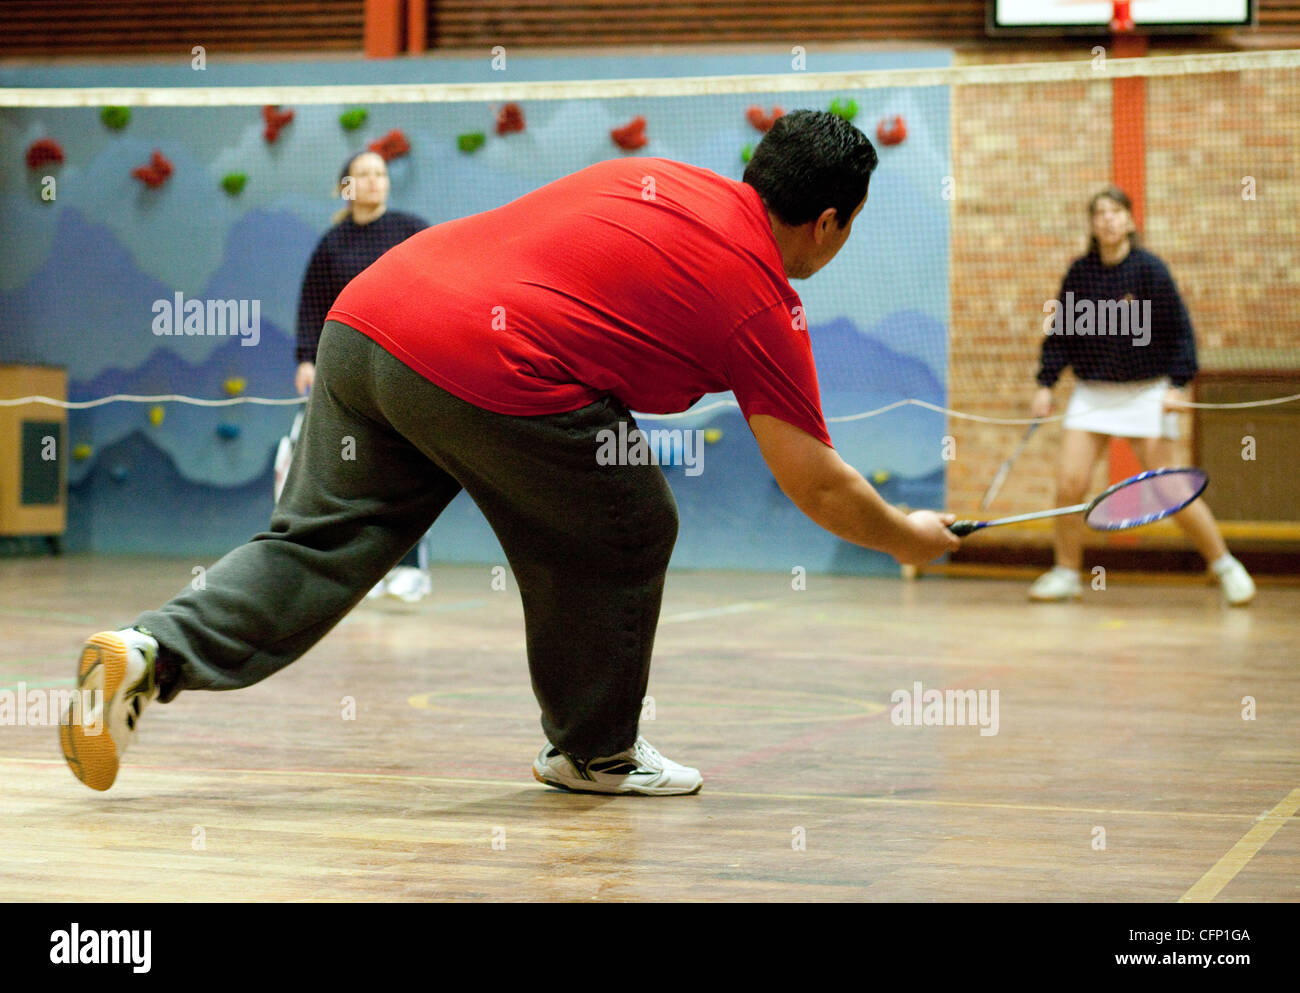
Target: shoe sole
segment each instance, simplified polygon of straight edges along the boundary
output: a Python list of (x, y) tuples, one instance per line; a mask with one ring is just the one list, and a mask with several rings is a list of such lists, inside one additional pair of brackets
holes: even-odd
[(641, 790), (631, 789), (614, 791), (608, 790), (584, 789), (573, 787), (559, 781), (545, 778), (534, 766), (533, 771), (534, 778), (539, 782), (566, 792), (581, 794), (609, 796), (660, 796), (693, 795), (699, 793), (703, 785), (702, 781), (690, 790)]
[(118, 691), (126, 675), (128, 647), (119, 636), (105, 632), (93, 636), (86, 642), (79, 662), (76, 688), (80, 699), (83, 691), (89, 690), (100, 693), (101, 706), (97, 734), (88, 734), (83, 724), (71, 723), (71, 714), (59, 725), (60, 742), (63, 755), (74, 775), (87, 786), (98, 791), (108, 790), (115, 780), (119, 767), (117, 748), (108, 729), (107, 718), (108, 703)]

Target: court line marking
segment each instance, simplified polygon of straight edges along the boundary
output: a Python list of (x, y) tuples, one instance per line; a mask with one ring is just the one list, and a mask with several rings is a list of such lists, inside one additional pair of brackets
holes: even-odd
[(1300, 787), (1297, 787), (1266, 814), (1259, 818), (1256, 824), (1209, 870), (1180, 898), (1178, 902), (1212, 902), (1222, 889), (1229, 883), (1300, 808)]
[[(712, 797), (766, 800), (822, 801), (909, 806), (926, 806), (1078, 814), (1103, 814), (1201, 820), (1255, 820), (1255, 814), (1068, 807), (1064, 806), (885, 797), (770, 793), (753, 793), (710, 790), (705, 795)], [(137, 765), (136, 769), (149, 772), (212, 776), (217, 774), (256, 775), (275, 777), (297, 777), (310, 776), (339, 779), (366, 779), (387, 781), (518, 788), (532, 783), (523, 777), (507, 781), (446, 777), (430, 775), (299, 769), (248, 769)], [(40, 765), (53, 767), (67, 765), (62, 759), (33, 759), (0, 755), (0, 764)], [(1300, 795), (1299, 789), (1292, 795)]]

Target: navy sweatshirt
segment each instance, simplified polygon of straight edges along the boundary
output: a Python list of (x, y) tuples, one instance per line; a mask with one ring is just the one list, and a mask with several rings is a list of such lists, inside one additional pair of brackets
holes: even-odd
[(298, 362), (315, 363), (319, 338), (327, 313), (346, 284), (390, 249), (428, 226), (426, 221), (413, 215), (388, 210), (377, 219), (365, 225), (358, 225), (349, 216), (327, 231), (312, 254), (303, 282), (298, 311), (296, 357)]
[(1142, 249), (1134, 249), (1115, 266), (1104, 266), (1096, 252), (1075, 260), (1064, 278), (1054, 314), (1045, 312), (1040, 367), (1037, 380), (1041, 386), (1053, 387), (1065, 367), (1071, 366), (1077, 379), (1113, 382), (1133, 382), (1168, 376), (1175, 387), (1183, 386), (1195, 377), (1198, 368), (1193, 327), (1170, 272), (1158, 257)]

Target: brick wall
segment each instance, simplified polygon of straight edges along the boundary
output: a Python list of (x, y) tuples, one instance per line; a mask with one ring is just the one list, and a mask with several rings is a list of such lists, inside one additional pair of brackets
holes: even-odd
[[(1027, 417), (1034, 390), (1045, 300), (1055, 296), (1067, 266), (1085, 247), (1087, 197), (1111, 178), (1111, 88), (1107, 80), (1097, 82), (955, 87), (952, 94), (952, 149), (955, 191), (952, 207), (952, 235), (949, 406), (958, 411), (994, 417)], [(948, 432), (956, 441), (956, 458), (948, 464), (949, 507), (960, 514), (973, 513), (1002, 460), (1012, 453), (1025, 428), (984, 424), (953, 418)], [(1053, 476), (1061, 429), (1054, 423), (1040, 428), (991, 508), (1007, 515), (1051, 506), (1054, 494)], [(1081, 58), (1079, 51), (968, 55), (963, 61), (1063, 61)], [(1060, 403), (1068, 396), (1068, 373), (1056, 389)]]
[[(1111, 84), (1098, 82), (956, 87), (952, 99), (952, 155), (956, 185), (952, 211), (952, 305), (950, 353), (950, 406), (957, 410), (999, 417), (1027, 417), (1042, 338), (1043, 302), (1055, 295), (1070, 261), (1082, 253), (1087, 241), (1086, 204), (1091, 194), (1111, 181)], [(1147, 194), (1144, 233), (1147, 247), (1168, 262), (1197, 330), (1201, 368), (1300, 366), (1300, 338), (1294, 326), (1300, 311), (1299, 185), (1294, 177), (1300, 98), (1292, 73), (1271, 72), (1148, 80), (1147, 92)], [(959, 513), (973, 512), (1002, 460), (1014, 449), (1025, 429), (949, 419), (957, 457), (949, 466), (949, 507)], [(1056, 422), (1039, 430), (994, 504), (996, 513), (1017, 513), (1052, 505), (1061, 429)], [(1089, 52), (1063, 49), (992, 56), (987, 51), (963, 54), (962, 62), (1078, 60)], [(1183, 414), (1177, 460), (1192, 463), (1192, 416)], [(1071, 387), (1068, 372), (1056, 388), (1057, 412), (1063, 411)], [(1255, 176), (1257, 200), (1242, 201), (1242, 178)], [(1093, 486), (1105, 485), (1104, 459)]]

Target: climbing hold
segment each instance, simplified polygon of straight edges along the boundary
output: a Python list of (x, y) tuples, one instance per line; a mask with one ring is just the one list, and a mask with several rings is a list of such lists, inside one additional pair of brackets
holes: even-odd
[(485, 141), (485, 134), (482, 132), (473, 132), (459, 135), (457, 139), (457, 143), (458, 147), (462, 152), (471, 153), (475, 151), (483, 145)]
[(526, 126), (522, 109), (518, 103), (505, 103), (498, 112), (496, 123), (496, 131), (498, 135), (524, 131)]
[(163, 156), (159, 150), (155, 149), (153, 153), (149, 164), (132, 169), (132, 175), (151, 189), (157, 188), (167, 181), (174, 170), (173, 165)]
[(263, 107), (262, 115), (265, 123), (264, 136), (265, 141), (269, 144), (276, 141), (281, 130), (294, 120), (294, 110), (281, 111), (277, 105), (267, 105)]
[(843, 99), (837, 97), (833, 99), (829, 108), (829, 112), (847, 121), (852, 121), (857, 114), (858, 108), (856, 101), (847, 98)]
[(878, 125), (876, 135), (879, 142), (883, 145), (898, 145), (907, 137), (907, 130), (902, 116), (895, 115), (891, 124), (888, 118), (882, 119)]
[(748, 108), (746, 112), (746, 118), (753, 127), (759, 131), (766, 133), (773, 125), (777, 119), (784, 115), (783, 108), (774, 105), (770, 113), (765, 113), (760, 106), (755, 105)]
[(387, 162), (407, 154), (410, 149), (410, 145), (402, 131), (398, 129), (393, 129), (381, 138), (373, 142), (368, 146), (369, 150), (378, 154)]
[(347, 130), (354, 130), (363, 125), (368, 117), (368, 111), (363, 108), (355, 108), (343, 112), (340, 116), (340, 125)]
[(105, 126), (115, 130), (120, 130), (128, 124), (131, 115), (129, 107), (121, 106), (107, 106), (101, 109), (101, 121)]
[(51, 163), (62, 163), (64, 159), (64, 153), (60, 144), (52, 139), (44, 138), (33, 142), (26, 151), (26, 163), (29, 169), (36, 169)]
[(645, 135), (646, 117), (639, 115), (625, 125), (611, 130), (610, 134), (613, 142), (621, 148), (628, 151), (640, 148), (648, 143), (648, 139)]

